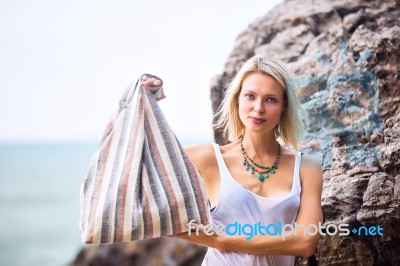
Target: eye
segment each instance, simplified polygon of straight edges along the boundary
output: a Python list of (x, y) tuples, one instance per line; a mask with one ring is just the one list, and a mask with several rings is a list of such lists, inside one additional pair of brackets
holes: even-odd
[(266, 99), (267, 102), (271, 103), (275, 103), (278, 101), (274, 98), (270, 97)]
[(244, 96), (247, 98), (251, 100), (255, 99), (254, 95), (250, 94), (245, 94)]

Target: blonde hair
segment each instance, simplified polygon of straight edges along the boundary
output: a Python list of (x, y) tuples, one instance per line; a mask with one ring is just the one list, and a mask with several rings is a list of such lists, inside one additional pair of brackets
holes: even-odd
[(294, 91), (293, 86), (289, 79), (289, 72), (286, 68), (283, 63), (276, 59), (272, 58), (268, 58), (256, 55), (251, 58), (243, 65), (229, 85), (228, 85), (224, 99), (215, 115), (215, 122), (214, 127), (222, 129), (224, 138), (227, 134), (229, 140), (233, 141), (239, 138), (244, 132), (244, 126), (239, 117), (237, 100), (241, 90), (244, 79), (252, 73), (261, 73), (273, 77), (280, 85), (283, 89), (284, 93), (284, 97), (287, 101), (286, 111), (282, 112), (279, 124), (275, 129), (275, 137), (281, 137), (285, 144), (290, 145), (297, 150), (298, 141), (302, 136), (304, 132), (303, 128), (303, 124), (300, 117), (303, 117), (304, 112)]

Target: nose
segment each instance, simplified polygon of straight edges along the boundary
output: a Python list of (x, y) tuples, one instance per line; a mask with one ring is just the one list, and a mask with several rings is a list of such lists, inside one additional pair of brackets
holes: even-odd
[(264, 113), (265, 111), (263, 104), (263, 102), (261, 101), (256, 101), (254, 104), (254, 108), (253, 108), (256, 113)]

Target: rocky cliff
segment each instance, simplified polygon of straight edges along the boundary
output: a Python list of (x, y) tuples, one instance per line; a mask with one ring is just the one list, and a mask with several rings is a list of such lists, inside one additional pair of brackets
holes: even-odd
[[(225, 84), (232, 78), (243, 62), (254, 54), (270, 55), (284, 60), (294, 74), (292, 81), (308, 115), (308, 129), (300, 149), (320, 157), (324, 167), (323, 208), (325, 224), (336, 224), (347, 223), (352, 230), (349, 236), (326, 235), (322, 237), (312, 263), (307, 259), (297, 258), (297, 264), (341, 265), (399, 265), (400, 241), (399, 234), (400, 208), (400, 75), (400, 2), (395, 0), (381, 1), (366, 1), (335, 0), (331, 1), (291, 0), (283, 3), (252, 23), (238, 38), (221, 74), (212, 79), (211, 98), (214, 112), (222, 100)], [(87, 249), (80, 253), (74, 265), (198, 265), (205, 250), (171, 239), (156, 239), (150, 241), (136, 242), (125, 245), (111, 245)], [(227, 142), (216, 129), (215, 134), (216, 141), (221, 144)], [(383, 227), (383, 235), (364, 228)], [(324, 232), (332, 233), (332, 227)]]
[[(400, 43), (400, 1), (302, 1), (292, 0), (284, 3), (253, 23), (238, 37), (233, 51), (227, 60), (223, 73), (214, 79), (211, 93), (214, 113), (221, 102), (225, 83), (229, 81), (247, 58), (255, 54), (267, 55), (279, 58), (285, 62), (294, 74), (292, 81), (308, 115), (308, 130), (300, 149), (319, 157), (324, 166), (323, 207), (325, 224), (349, 224), (350, 236), (326, 236), (321, 239), (315, 256), (320, 265), (400, 265), (399, 253), (400, 189)], [(374, 226), (383, 228), (383, 236), (364, 229)], [(215, 137), (220, 144), (227, 142), (216, 129)], [(325, 233), (334, 233), (333, 226)]]

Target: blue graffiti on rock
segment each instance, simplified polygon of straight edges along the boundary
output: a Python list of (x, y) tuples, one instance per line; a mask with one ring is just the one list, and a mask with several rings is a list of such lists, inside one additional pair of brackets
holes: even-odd
[(290, 80), (296, 89), (312, 90), (309, 96), (300, 96), (303, 107), (308, 115), (308, 128), (304, 139), (311, 139), (318, 142), (318, 148), (312, 152), (322, 160), (324, 169), (331, 167), (333, 158), (332, 154), (333, 150), (340, 150), (349, 165), (359, 164), (357, 163), (377, 164), (380, 157), (378, 150), (364, 139), (380, 129), (382, 125), (382, 121), (379, 108), (379, 93), (377, 85), (375, 71), (366, 69), (355, 70), (362, 63), (372, 56), (372, 52), (368, 50), (364, 51), (356, 62), (349, 66), (345, 66), (346, 43), (343, 39), (339, 43), (339, 57), (340, 66), (336, 68), (323, 53), (317, 52), (316, 59), (334, 69), (340, 68), (348, 70), (315, 76), (300, 77)]

